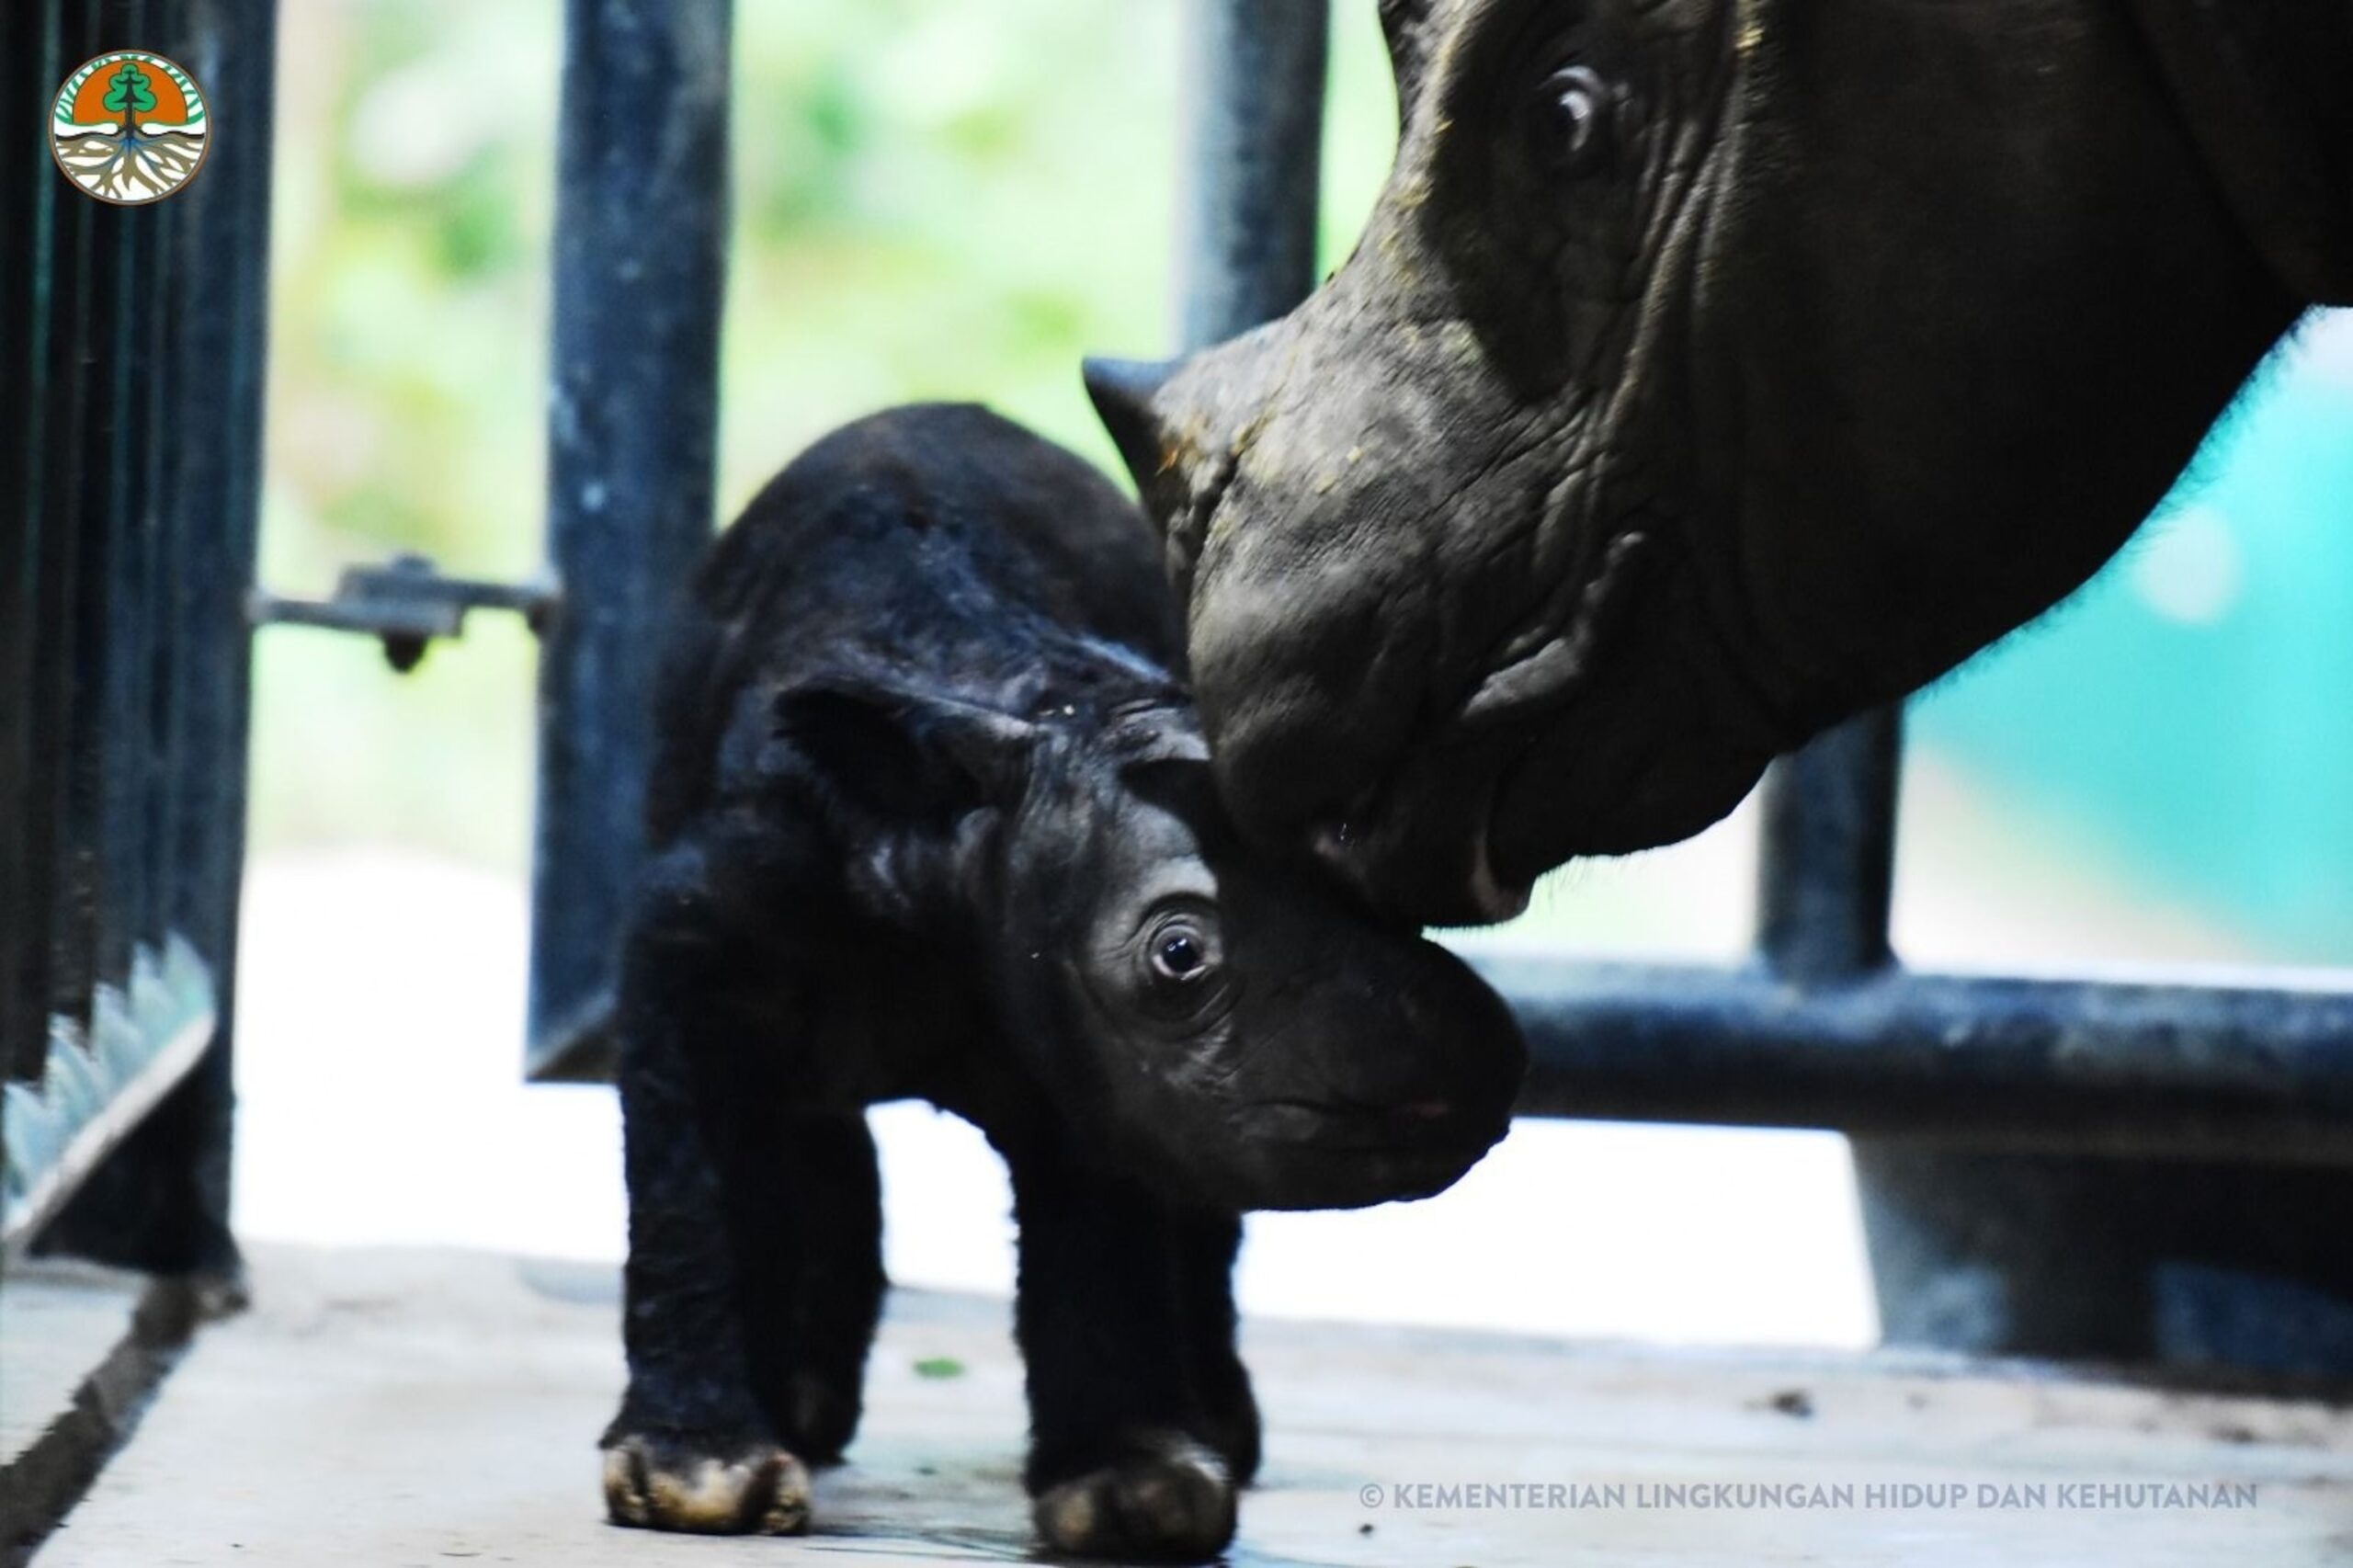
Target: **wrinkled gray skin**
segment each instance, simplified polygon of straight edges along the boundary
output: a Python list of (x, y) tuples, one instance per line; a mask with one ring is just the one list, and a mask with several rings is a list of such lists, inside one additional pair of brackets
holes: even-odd
[(1230, 810), (1260, 843), (1314, 852), (1384, 911), (1436, 924), (1507, 916), (1548, 867), (1688, 836), (1735, 805), (1770, 758), (1834, 722), (1925, 684), (2065, 596), (2104, 562), (2164, 494), (2235, 388), (2309, 301), (2353, 295), (2353, 8), (2337, 0), (2196, 6), (2184, 0), (1394, 0), (1382, 7), (1400, 78), (1404, 130), (1395, 170), (1356, 255), (1294, 315), (1177, 368), (1090, 367), (1096, 398), (1166, 535), (1170, 572), (1188, 597), (1195, 686)]

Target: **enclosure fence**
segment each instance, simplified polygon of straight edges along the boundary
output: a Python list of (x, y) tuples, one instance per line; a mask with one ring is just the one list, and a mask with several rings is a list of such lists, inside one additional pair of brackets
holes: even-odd
[[(141, 4), (21, 0), (0, 21), (9, 130), (0, 152), (0, 350), (9, 395), (0, 420), (0, 496), (6, 518), (0, 564), (0, 1147), (6, 1154), (0, 1234), (19, 1248), (39, 1231), (62, 1249), (159, 1270), (226, 1267), (230, 1008), (244, 814), (247, 697), (245, 592), (253, 577), (263, 388), (273, 16), (269, 0), (146, 0)], [(183, 63), (222, 108), (206, 165), (179, 195), (144, 206), (115, 207), (85, 197), (51, 164), (51, 103), (70, 71), (106, 51), (136, 46)]]
[[(0, 354), (22, 390), (0, 433), (0, 492), (15, 500), (0, 600), (0, 1066), (6, 1066), (6, 1234), (165, 1269), (223, 1264), (232, 972), (242, 826), (249, 620), (301, 620), (377, 635), (403, 667), (475, 608), (522, 611), (542, 633), (540, 752), (529, 1069), (539, 1079), (599, 1076), (620, 913), (636, 871), (660, 619), (710, 528), (726, 242), (729, 0), (567, 0), (554, 260), (547, 578), (514, 585), (456, 581), (415, 560), (351, 574), (333, 601), (305, 605), (253, 589), (262, 374), (273, 11), (268, 0), (40, 0), (5, 19), (17, 124), (0, 195)], [(1766, 786), (1757, 950), (1738, 968), (1600, 964), (1546, 955), (1477, 958), (1525, 1021), (1534, 1054), (1527, 1114), (1824, 1128), (1856, 1133), (1890, 1325), (1972, 1346), (2143, 1355), (2154, 1346), (2140, 1301), (2174, 1242), (2068, 1249), (2109, 1205), (2196, 1187), (2209, 1209), (2352, 1211), (2353, 993), (2320, 986), (2130, 984), (1912, 973), (1887, 939), (1902, 726), (1893, 711), (1856, 721), (1775, 768)], [(1313, 286), (1328, 9), (1322, 0), (1195, 0), (1180, 339), (1198, 347), (1287, 310)], [(210, 163), (186, 193), (143, 209), (102, 207), (58, 178), (33, 113), (74, 62), (132, 38), (188, 65), (221, 107)], [(2323, 1245), (2313, 1222), (2248, 1241), (2203, 1355), (2240, 1363), (2299, 1344), (2353, 1371), (2353, 1328), (2283, 1332), (2267, 1306), (2272, 1283), (2353, 1288), (2353, 1246)], [(2037, 1295), (2102, 1302), (2083, 1329), (2038, 1339)], [(1970, 1312), (1938, 1317), (1957, 1279)]]

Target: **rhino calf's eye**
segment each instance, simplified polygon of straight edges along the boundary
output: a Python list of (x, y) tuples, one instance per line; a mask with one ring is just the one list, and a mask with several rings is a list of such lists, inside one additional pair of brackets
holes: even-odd
[(1557, 71), (1542, 84), (1536, 108), (1534, 129), (1538, 154), (1546, 166), (1565, 175), (1586, 174), (1597, 167), (1608, 156), (1608, 116), (1610, 97), (1607, 85), (1593, 68), (1578, 64)]
[(1201, 933), (1188, 925), (1176, 924), (1163, 928), (1153, 939), (1151, 960), (1154, 971), (1164, 979), (1182, 983), (1194, 979), (1206, 971), (1210, 963), (1209, 943)]

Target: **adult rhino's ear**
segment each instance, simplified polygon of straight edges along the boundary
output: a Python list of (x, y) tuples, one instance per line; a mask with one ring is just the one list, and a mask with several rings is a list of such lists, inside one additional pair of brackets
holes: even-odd
[(909, 820), (948, 815), (979, 805), (1010, 801), (1023, 789), (1040, 728), (1023, 719), (944, 696), (884, 683), (844, 680), (795, 687), (776, 696), (770, 711), (775, 738), (785, 742), (843, 794), (884, 815)]
[(1409, 117), (1424, 76), (1432, 44), (1431, 21), (1437, 0), (1380, 0), (1380, 17), (1388, 46), (1397, 86), (1401, 120)]

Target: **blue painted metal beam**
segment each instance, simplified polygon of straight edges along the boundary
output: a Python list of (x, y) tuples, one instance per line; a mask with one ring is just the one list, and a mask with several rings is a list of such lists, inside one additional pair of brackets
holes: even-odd
[(1510, 999), (1529, 1032), (1535, 1064), (1521, 1106), (1529, 1114), (1637, 1120), (1801, 1127), (1931, 1138), (1968, 1146), (2353, 1165), (2353, 992), (1915, 974), (1892, 968), (1850, 983), (1806, 988), (1765, 971), (1601, 964), (1472, 949), (1471, 961)]
[(570, 0), (561, 116), (550, 405), (549, 546), (559, 595), (543, 642), (529, 1065), (535, 1078), (592, 1074), (610, 1003), (619, 936), (642, 851), (642, 799), (651, 759), (654, 681), (666, 616), (713, 524), (717, 384), (727, 232), (731, 10), (727, 0)]
[[(77, 650), (39, 698), (44, 733), (65, 735), (63, 789), (30, 803), (57, 846), (35, 857), (28, 878), (51, 889), (31, 958), (51, 1013), (39, 1087), (9, 1094), (17, 1124), (47, 1129), (58, 1164), (12, 1158), (14, 1176), (47, 1185), (45, 1247), (161, 1272), (222, 1274), (238, 1261), (227, 1226), (233, 1108), (230, 1031), (244, 827), (251, 648), (244, 611), (256, 559), (262, 462), (276, 0), (153, 0), (133, 11), (61, 3), (51, 6), (54, 80), (78, 61), (129, 36), (186, 65), (207, 92), (216, 124), (204, 171), (184, 191), (143, 209), (105, 209), (56, 182), (40, 231), (48, 278), (47, 464), (40, 473), (42, 646)], [(219, 1028), (200, 1028), (153, 1000), (199, 990)]]
[(1892, 962), (1889, 935), (1902, 740), (1901, 710), (1891, 708), (1866, 714), (1816, 738), (1802, 750), (1774, 764), (1762, 789), (1763, 818), (1757, 901), (1757, 944), (1765, 962), (1785, 978), (1819, 982), (1861, 975)]
[(1286, 313), (1313, 290), (1316, 278), (1322, 141), (1328, 56), (1328, 0), (1193, 0), (1188, 100), (1191, 112), (1179, 240), (1179, 337), (1188, 350), (1222, 341)]

